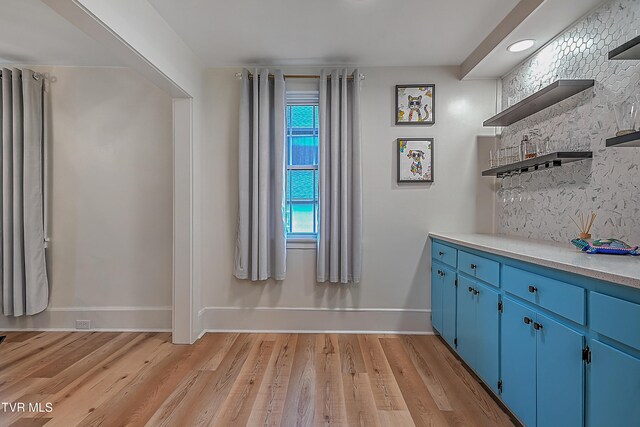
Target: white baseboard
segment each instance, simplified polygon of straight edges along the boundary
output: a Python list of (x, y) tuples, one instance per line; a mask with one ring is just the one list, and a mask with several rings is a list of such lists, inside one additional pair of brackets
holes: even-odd
[[(0, 315), (0, 331), (106, 331), (139, 332), (170, 332), (172, 327), (172, 307), (53, 307), (34, 316), (26, 316), (15, 318)], [(76, 329), (75, 324), (76, 320), (91, 320), (91, 329)]]
[(360, 333), (383, 334), (387, 333), (410, 334), (433, 334), (430, 317), (431, 310), (423, 309), (354, 308), (302, 308), (290, 307), (280, 308), (258, 307), (204, 307), (199, 313), (202, 329), (206, 332), (258, 332), (281, 333)]

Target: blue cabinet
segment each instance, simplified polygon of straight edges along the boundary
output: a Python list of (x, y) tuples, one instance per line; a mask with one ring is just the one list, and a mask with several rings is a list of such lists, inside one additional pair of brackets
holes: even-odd
[(536, 315), (534, 311), (505, 296), (503, 300), (503, 310), (501, 322), (501, 360), (502, 398), (505, 403), (520, 420), (527, 426), (536, 426), (536, 420), (536, 334), (533, 328), (533, 323)]
[(585, 367), (582, 357), (582, 351), (584, 347), (584, 336), (568, 327), (538, 312), (537, 317), (537, 375), (537, 426), (548, 427), (582, 426), (584, 410), (584, 373)]
[(603, 426), (640, 426), (640, 291), (519, 261), (455, 244), (434, 242), (432, 302), (434, 327), (466, 363), (526, 426), (598, 427)]
[(448, 268), (444, 268), (442, 278), (442, 298), (443, 302), (442, 317), (442, 336), (448, 343), (451, 347), (455, 347), (456, 331), (456, 317), (457, 303), (456, 292), (457, 280), (456, 272)]
[(442, 322), (443, 300), (443, 284), (441, 279), (442, 269), (435, 263), (432, 268), (431, 289), (431, 316), (432, 328), (436, 331), (442, 334)]
[(461, 356), (496, 393), (498, 389), (499, 347), (499, 315), (498, 310), (499, 294), (493, 289), (475, 280), (460, 276), (458, 291), (457, 330), (458, 345), (457, 349)]
[(453, 347), (455, 347), (456, 329), (456, 272), (453, 270), (438, 263), (434, 263), (432, 270), (432, 327)]
[(507, 405), (526, 426), (582, 426), (584, 409), (584, 365), (581, 356), (585, 340), (581, 334), (545, 315), (523, 305), (506, 296), (503, 301), (501, 352), (502, 368), (502, 398)]
[(593, 340), (589, 343), (591, 351), (591, 362), (589, 366), (589, 392), (588, 396), (589, 406), (587, 425), (592, 427), (607, 426), (637, 426), (640, 422), (640, 359), (627, 354), (597, 340)]

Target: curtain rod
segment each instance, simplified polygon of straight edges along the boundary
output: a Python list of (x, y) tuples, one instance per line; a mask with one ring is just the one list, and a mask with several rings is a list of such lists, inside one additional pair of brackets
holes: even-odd
[[(320, 79), (320, 75), (286, 75), (286, 74), (282, 76), (286, 79)], [(243, 73), (239, 72), (235, 74), (236, 78), (241, 79)], [(358, 76), (360, 80), (366, 79), (364, 74), (360, 73)], [(353, 74), (347, 77), (347, 80), (354, 80)], [(269, 74), (269, 79), (274, 79), (274, 74)], [(251, 79), (253, 78), (253, 74), (249, 72), (249, 78)], [(331, 79), (331, 75), (327, 75), (327, 79)]]

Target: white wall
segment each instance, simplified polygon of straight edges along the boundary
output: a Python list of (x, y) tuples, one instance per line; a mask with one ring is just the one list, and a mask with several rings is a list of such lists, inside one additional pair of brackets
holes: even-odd
[(14, 320), (0, 316), (0, 330), (14, 327), (33, 328), (75, 328), (75, 319), (90, 319), (95, 329), (171, 329), (172, 274), (172, 104), (169, 96), (135, 72), (121, 68), (84, 68), (58, 67), (36, 69), (48, 74), (47, 82), (50, 118), (50, 247), (47, 251), (51, 294), (49, 311), (31, 318)]
[[(364, 267), (362, 283), (354, 286), (315, 284), (315, 250), (288, 250), (287, 279), (282, 282), (254, 283), (236, 280), (232, 275), (237, 209), (237, 115), (241, 83), (234, 76), (237, 69), (209, 69), (206, 78), (206, 135), (201, 157), (203, 218), (202, 322), (204, 329), (353, 330), (430, 332), (430, 250), (427, 237), (428, 231), (493, 231), (493, 180), (480, 178), (479, 156), (484, 163), (492, 139), (478, 138), (479, 135), (492, 135), (492, 129), (482, 127), (482, 121), (494, 114), (496, 102), (496, 82), (492, 80), (458, 81), (454, 67), (422, 68), (361, 68), (367, 79), (362, 84), (362, 129), (364, 184)], [(396, 185), (396, 137), (435, 137), (435, 182), (431, 185)], [(403, 83), (436, 83), (436, 124), (432, 127), (400, 127), (393, 124), (394, 86)], [(485, 144), (485, 151), (479, 155), (478, 144)], [(293, 74), (299, 70), (285, 69)]]
[(197, 313), (200, 306), (201, 260), (200, 223), (202, 211), (200, 207), (201, 175), (194, 160), (200, 158), (200, 150), (203, 140), (203, 68), (197, 57), (147, 0), (41, 0), (62, 16), (105, 46), (124, 64), (137, 71), (174, 98), (173, 109), (173, 261), (173, 298), (172, 341), (176, 343), (193, 343), (201, 332)]

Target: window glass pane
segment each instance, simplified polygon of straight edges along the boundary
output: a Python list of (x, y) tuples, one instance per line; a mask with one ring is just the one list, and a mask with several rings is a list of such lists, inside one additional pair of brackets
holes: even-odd
[(289, 170), (289, 176), (290, 184), (288, 190), (287, 198), (294, 201), (313, 201), (317, 193), (317, 179), (314, 170)]
[(318, 165), (318, 107), (314, 105), (290, 105), (287, 109), (287, 132), (288, 154), (288, 165)]
[(288, 163), (286, 197), (286, 222), (288, 234), (317, 234), (318, 193), (318, 105), (287, 105), (286, 117), (287, 121), (287, 135)]
[(314, 203), (297, 202), (292, 203), (291, 216), (291, 233), (315, 233), (314, 220)]
[(290, 144), (289, 161), (291, 165), (318, 165), (318, 136), (292, 136), (290, 139)]

